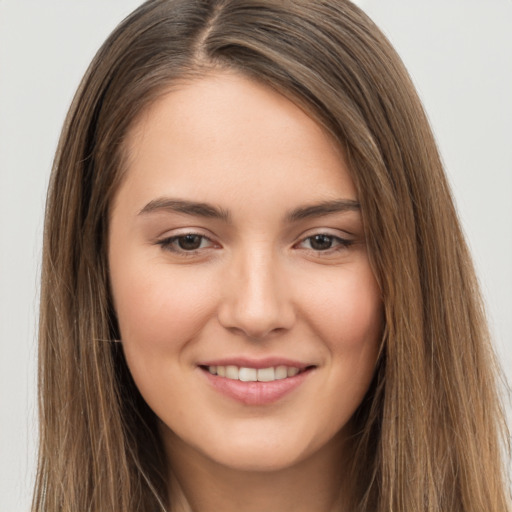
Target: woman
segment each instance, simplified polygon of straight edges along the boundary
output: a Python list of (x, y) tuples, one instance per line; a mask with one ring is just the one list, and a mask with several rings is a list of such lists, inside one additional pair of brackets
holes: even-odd
[(47, 207), (40, 338), (41, 447), (34, 510), (284, 510), (331, 511), (450, 510), (509, 510), (500, 450), (505, 428), (496, 391), (494, 363), (473, 271), (428, 122), (402, 63), (383, 35), (359, 9), (344, 1), (158, 1), (147, 1), (115, 30), (93, 61), (71, 108), (56, 158)]

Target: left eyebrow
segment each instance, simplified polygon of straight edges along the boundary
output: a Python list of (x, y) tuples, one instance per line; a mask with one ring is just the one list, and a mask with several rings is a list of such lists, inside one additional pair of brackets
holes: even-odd
[(286, 220), (291, 223), (304, 219), (318, 217), (335, 213), (341, 213), (349, 211), (360, 211), (360, 204), (358, 201), (350, 199), (340, 199), (342, 200), (327, 201), (317, 204), (297, 208), (288, 213), (286, 217)]

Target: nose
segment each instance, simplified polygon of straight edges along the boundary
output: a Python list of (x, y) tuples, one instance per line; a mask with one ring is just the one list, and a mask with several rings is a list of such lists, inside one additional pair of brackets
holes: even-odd
[(223, 284), (224, 289), (223, 298), (218, 311), (219, 322), (227, 329), (252, 339), (262, 339), (272, 334), (289, 330), (295, 322), (295, 311), (292, 299), (290, 286), (282, 267), (272, 254), (254, 254), (242, 256), (230, 264), (227, 278)]

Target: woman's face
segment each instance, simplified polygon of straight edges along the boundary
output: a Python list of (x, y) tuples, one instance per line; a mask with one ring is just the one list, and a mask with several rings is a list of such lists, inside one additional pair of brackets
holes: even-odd
[(269, 88), (234, 73), (217, 73), (182, 85), (158, 100), (132, 128), (127, 141), (128, 171), (114, 202), (111, 216), (109, 253), (112, 289), (126, 360), (139, 391), (161, 421), (161, 433), (169, 455), (176, 453), (202, 458), (233, 468), (267, 470), (289, 467), (315, 454), (326, 453), (343, 437), (343, 429), (363, 398), (374, 372), (382, 326), (382, 309), (378, 286), (369, 265), (357, 195), (342, 155), (325, 131), (292, 102)]

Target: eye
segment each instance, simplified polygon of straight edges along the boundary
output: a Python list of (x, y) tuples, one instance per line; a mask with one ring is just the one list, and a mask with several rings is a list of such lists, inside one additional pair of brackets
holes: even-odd
[(320, 233), (306, 238), (299, 243), (302, 248), (309, 249), (314, 251), (321, 252), (346, 248), (350, 246), (353, 242), (333, 235), (325, 234)]
[(158, 242), (159, 245), (166, 250), (179, 253), (190, 253), (213, 246), (213, 242), (203, 235), (192, 233), (188, 233), (180, 235), (167, 238)]

